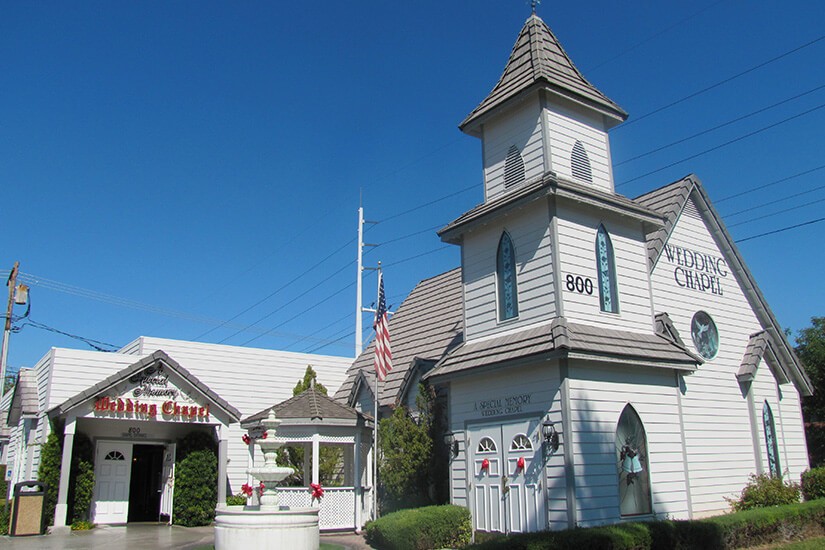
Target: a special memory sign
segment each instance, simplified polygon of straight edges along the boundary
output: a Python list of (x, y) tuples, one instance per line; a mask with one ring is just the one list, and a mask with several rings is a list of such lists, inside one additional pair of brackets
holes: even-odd
[(674, 266), (674, 279), (679, 286), (706, 293), (723, 296), (722, 280), (728, 277), (729, 271), (726, 261), (720, 257), (674, 245), (666, 245), (664, 251), (666, 260)]
[(474, 409), (480, 412), (483, 417), (522, 413), (525, 406), (530, 405), (532, 393), (526, 393), (524, 394), (519, 394), (503, 397), (479, 400), (474, 403)]

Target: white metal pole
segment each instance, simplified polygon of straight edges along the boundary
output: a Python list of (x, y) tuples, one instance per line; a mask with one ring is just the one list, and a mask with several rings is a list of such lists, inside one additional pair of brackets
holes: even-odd
[[(375, 447), (374, 454), (374, 489), (373, 496), (374, 502), (373, 506), (374, 514), (374, 519), (378, 519), (378, 506), (377, 502), (378, 490), (378, 462), (379, 458), (378, 441), (378, 430), (379, 420), (378, 413), (379, 409), (380, 379), (378, 371), (376, 367), (375, 372), (374, 419), (374, 443)], [(377, 279), (376, 300), (376, 307), (378, 307), (380, 296), (380, 290), (382, 278), (381, 262), (379, 260), (377, 269), (378, 275)]]
[(363, 314), (362, 309), (362, 285), (363, 263), (363, 228), (364, 224), (363, 211), (363, 207), (359, 206), (358, 213), (357, 274), (356, 297), (356, 314), (355, 337), (355, 358), (359, 357), (363, 350), (362, 333), (362, 318)]

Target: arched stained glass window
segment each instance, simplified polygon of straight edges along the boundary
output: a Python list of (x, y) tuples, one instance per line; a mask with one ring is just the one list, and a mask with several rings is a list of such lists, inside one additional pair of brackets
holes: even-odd
[(525, 434), (517, 434), (513, 439), (511, 443), (510, 450), (513, 451), (526, 451), (533, 450), (532, 442), (530, 440)]
[(613, 249), (611, 240), (609, 235), (603, 224), (600, 225), (597, 231), (595, 250), (596, 248), (596, 252), (600, 306), (601, 311), (612, 313), (619, 313), (619, 308), (617, 282)]
[(772, 477), (781, 478), (781, 469), (776, 434), (773, 415), (770, 406), (765, 400), (762, 411), (765, 439), (767, 450), (769, 470)]
[(479, 442), (476, 453), (493, 453), (497, 451), (496, 445), (494, 441), (489, 437), (483, 437)]
[(620, 502), (620, 511), (622, 516), (646, 514), (651, 513), (651, 493), (649, 471), (647, 442), (644, 428), (640, 418), (634, 408), (628, 404), (624, 409), (617, 424), (615, 444), (619, 485), (618, 489)]
[(518, 316), (518, 306), (516, 272), (515, 253), (512, 241), (506, 230), (502, 235), (498, 246), (497, 257), (497, 266), (496, 271), (497, 275), (498, 305), (499, 320), (507, 320)]

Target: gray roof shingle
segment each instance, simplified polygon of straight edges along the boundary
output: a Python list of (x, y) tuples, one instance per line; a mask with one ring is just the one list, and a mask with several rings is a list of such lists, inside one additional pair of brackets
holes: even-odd
[[(450, 349), (463, 340), (463, 311), (461, 277), (461, 270), (458, 268), (419, 282), (390, 319), (389, 329), (393, 354), (393, 368), (381, 387), (380, 402), (381, 406), (393, 406), (400, 399), (413, 369), (423, 361), (436, 362)], [(373, 370), (374, 342), (371, 342), (364, 352), (358, 357), (349, 370), (346, 379), (335, 395), (336, 400), (350, 402), (360, 372), (364, 371), (368, 379), (372, 377)]]
[(36, 417), (39, 413), (38, 393), (36, 373), (33, 369), (21, 368), (18, 373), (17, 380), (8, 413), (7, 422), (8, 427), (17, 425), (21, 417)]
[(434, 370), (427, 374), (426, 378), (438, 377), (481, 367), (489, 367), (519, 360), (548, 359), (558, 357), (572, 357), (611, 361), (630, 362), (694, 372), (702, 360), (671, 340), (659, 334), (647, 334), (616, 330), (569, 322), (560, 317), (547, 324), (529, 329), (465, 344), (457, 348), (440, 361)]
[(366, 417), (350, 407), (344, 405), (330, 397), (321, 393), (313, 387), (287, 400), (269, 407), (242, 420), (240, 424), (245, 425), (255, 423), (267, 417), (270, 410), (274, 409), (277, 418), (284, 419), (331, 420), (329, 419), (348, 420), (355, 422)]
[(518, 36), (502, 75), (487, 97), (471, 112), (459, 126), (462, 131), (477, 135), (478, 131), (477, 127), (482, 118), (510, 100), (530, 90), (541, 88), (563, 97), (597, 110), (617, 123), (626, 120), (627, 113), (586, 80), (570, 59), (549, 27), (534, 13), (525, 23)]

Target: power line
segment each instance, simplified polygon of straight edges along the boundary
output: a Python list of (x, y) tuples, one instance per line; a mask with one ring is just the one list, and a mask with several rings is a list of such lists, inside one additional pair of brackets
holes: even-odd
[(390, 216), (378, 222), (379, 223), (383, 223), (411, 213), (424, 208), (466, 192), (470, 190), (479, 188), (477, 183), (461, 189), (457, 191), (412, 208)]
[(756, 65), (746, 70), (724, 79), (672, 102), (628, 121), (612, 129), (613, 132), (626, 128), (631, 125), (688, 100), (698, 96), (743, 76), (777, 61), (815, 44), (825, 39), (825, 34), (815, 39)]
[(763, 219), (785, 213), (805, 207), (818, 203), (825, 202), (825, 198), (810, 202), (800, 205), (792, 207), (775, 212), (752, 218), (733, 224), (728, 225), (729, 228), (734, 227), (745, 224), (750, 223)]
[(781, 183), (821, 170), (825, 168), (825, 164), (824, 164), (808, 170), (776, 180), (748, 190), (724, 197), (713, 202), (717, 205), (722, 202), (748, 194)]
[[(14, 332), (19, 332), (26, 326), (33, 326), (31, 327), (63, 335), (83, 342), (97, 351), (106, 352), (113, 352), (123, 347), (66, 332), (44, 324), (37, 322), (30, 318), (28, 318), (22, 325), (15, 327)], [(105, 347), (111, 348), (107, 350)]]
[(775, 199), (768, 203), (763, 203), (759, 205), (724, 215), (725, 218), (728, 218), (769, 206), (771, 206), (777, 203), (808, 194), (825, 188), (825, 184), (824, 184), (817, 187), (798, 193)]
[(210, 333), (222, 327), (266, 301), (302, 278), (336, 254), (352, 244), (355, 239), (352, 239), (303, 272), (298, 275), (291, 280), (274, 291), (243, 310), (231, 318), (194, 338), (194, 340), (198, 340)]
[(825, 217), (816, 219), (786, 227), (756, 235), (737, 240), (734, 242), (739, 243), (744, 242), (762, 237), (787, 231), (793, 229), (825, 221)]
[(796, 119), (814, 112), (825, 107), (825, 103), (803, 112), (784, 119), (780, 121), (758, 129), (705, 150), (677, 161), (675, 161), (667, 165), (624, 181), (615, 186), (620, 187), (643, 178), (657, 173), (712, 152), (756, 135)]
[(385, 268), (393, 267), (421, 257), (435, 253), (453, 247), (450, 245), (446, 245), (441, 247), (434, 249), (403, 259), (390, 263), (384, 265), (384, 269)]
[(624, 160), (614, 164), (614, 168), (653, 154), (722, 128), (764, 112), (787, 103), (794, 100), (817, 91), (825, 87), (825, 83), (817, 87), (774, 104), (749, 113), (713, 127), (699, 132), (657, 148)]
[(683, 24), (689, 20), (718, 5), (726, 0), (718, 0), (718, 1), (703, 8), (669, 26), (658, 32), (636, 43), (619, 53), (592, 67), (587, 68), (584, 72), (592, 72), (613, 61), (625, 55), (631, 51), (648, 42), (665, 34), (671, 30)]

